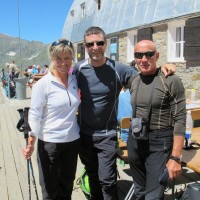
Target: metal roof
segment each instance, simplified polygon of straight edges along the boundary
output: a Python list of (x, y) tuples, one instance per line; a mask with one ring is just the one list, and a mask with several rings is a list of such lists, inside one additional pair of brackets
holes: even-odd
[[(104, 30), (106, 34), (109, 34), (132, 28), (146, 25), (168, 19), (175, 18), (186, 15), (200, 12), (200, 0), (101, 0), (101, 8), (99, 11), (97, 8), (97, 0), (74, 0), (74, 1), (68, 14), (66, 20), (64, 24), (62, 36), (74, 42), (78, 42), (83, 40), (84, 31), (91, 26), (100, 26)], [(83, 13), (82, 7), (85, 6), (85, 14), (83, 17)], [(74, 14), (72, 17), (72, 12)]]

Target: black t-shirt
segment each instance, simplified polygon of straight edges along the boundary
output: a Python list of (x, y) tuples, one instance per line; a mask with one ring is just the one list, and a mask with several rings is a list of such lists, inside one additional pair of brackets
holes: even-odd
[(78, 85), (81, 91), (81, 102), (79, 112), (79, 121), (81, 133), (90, 134), (100, 135), (105, 134), (110, 134), (116, 132), (117, 120), (117, 104), (118, 97), (122, 87), (123, 86), (127, 85), (129, 80), (131, 76), (136, 74), (137, 72), (130, 67), (107, 58), (106, 63), (99, 67), (94, 67), (89, 64), (88, 59), (76, 64), (73, 74), (74, 73), (77, 75)]

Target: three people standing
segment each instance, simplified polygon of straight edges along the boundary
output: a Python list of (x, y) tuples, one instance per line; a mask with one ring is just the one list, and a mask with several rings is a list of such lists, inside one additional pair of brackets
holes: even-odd
[[(69, 41), (63, 40), (59, 40), (52, 43), (49, 51), (51, 59), (50, 72), (35, 84), (33, 88), (29, 121), (32, 131), (29, 138), (29, 144), (24, 150), (25, 157), (29, 159), (34, 148), (34, 144), (37, 136), (39, 138), (38, 145), (39, 165), (40, 172), (40, 180), (42, 187), (44, 199), (58, 199), (62, 197), (67, 197), (64, 199), (70, 199), (77, 162), (79, 130), (76, 121), (76, 111), (79, 106), (79, 111), (78, 120), (80, 128), (80, 156), (81, 160), (85, 166), (89, 179), (92, 200), (118, 200), (117, 187), (117, 168), (116, 164), (117, 152), (117, 136), (116, 132), (117, 124), (117, 103), (119, 94), (123, 86), (128, 85), (130, 78), (138, 73), (133, 68), (110, 59), (104, 56), (106, 45), (106, 37), (104, 31), (98, 27), (90, 27), (85, 31), (84, 40), (86, 50), (90, 58), (77, 63), (73, 72), (76, 76), (81, 93), (81, 105), (78, 96), (78, 90), (75, 76), (69, 76), (68, 71), (72, 63), (73, 55), (72, 45)], [(55, 162), (55, 170), (52, 175), (49, 170), (44, 168), (51, 166), (52, 162)], [(63, 187), (57, 187), (60, 180)], [(44, 164), (50, 157), (48, 165)], [(44, 179), (45, 176), (50, 177), (50, 179)]]

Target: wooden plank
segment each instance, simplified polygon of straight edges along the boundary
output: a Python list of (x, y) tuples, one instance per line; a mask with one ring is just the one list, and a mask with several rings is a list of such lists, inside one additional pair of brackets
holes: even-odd
[(122, 141), (121, 139), (118, 139), (118, 144), (119, 148), (126, 148), (127, 147), (127, 143)]
[(185, 26), (188, 27), (195, 27), (195, 26), (199, 27), (200, 25), (200, 17), (195, 17), (197, 18), (191, 18), (187, 20), (186, 19)]
[[(5, 164), (4, 159), (5, 161), (5, 156), (3, 150), (3, 144), (4, 140), (3, 139), (3, 135), (1, 125), (0, 123), (0, 199), (4, 200), (8, 200), (8, 195), (7, 186), (6, 175)], [(0, 111), (1, 115), (3, 114), (2, 107), (1, 105), (0, 107)]]
[(185, 47), (199, 47), (200, 45), (200, 34), (199, 36), (200, 27), (185, 27)]
[(18, 176), (16, 166), (14, 160), (15, 160), (13, 152), (13, 148), (10, 142), (10, 135), (8, 125), (6, 119), (7, 117), (5, 113), (4, 114), (4, 109), (1, 109), (0, 122), (1, 123), (2, 137), (3, 144), (2, 145), (3, 153), (5, 158), (4, 163), (5, 161), (5, 168), (6, 178), (7, 188), (9, 195), (9, 199), (23, 199), (22, 189), (18, 179)]
[[(194, 61), (192, 62), (197, 62), (199, 61), (199, 57), (198, 56), (196, 56), (200, 54), (200, 46), (195, 47), (191, 46), (187, 46), (189, 47), (185, 47), (184, 54), (184, 55), (187, 59), (187, 60), (191, 62)], [(195, 54), (197, 55), (194, 55)]]
[(200, 118), (200, 109), (195, 109), (191, 110), (191, 112), (192, 120), (199, 120)]
[(196, 172), (200, 173), (200, 149), (196, 150), (184, 150), (184, 148), (182, 152), (183, 156), (183, 162), (186, 163), (186, 166), (191, 169), (195, 171)]
[(192, 128), (192, 134), (191, 138), (192, 142), (195, 142), (200, 143), (200, 127), (195, 127), (197, 128)]
[(123, 117), (121, 120), (120, 124), (120, 128), (123, 129), (128, 129), (130, 126), (131, 124), (130, 120), (131, 122), (131, 117)]

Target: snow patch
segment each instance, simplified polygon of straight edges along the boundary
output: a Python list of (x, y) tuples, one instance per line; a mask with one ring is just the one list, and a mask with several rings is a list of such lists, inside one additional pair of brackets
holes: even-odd
[(10, 52), (5, 55), (11, 56), (15, 56), (16, 54), (16, 52)]

